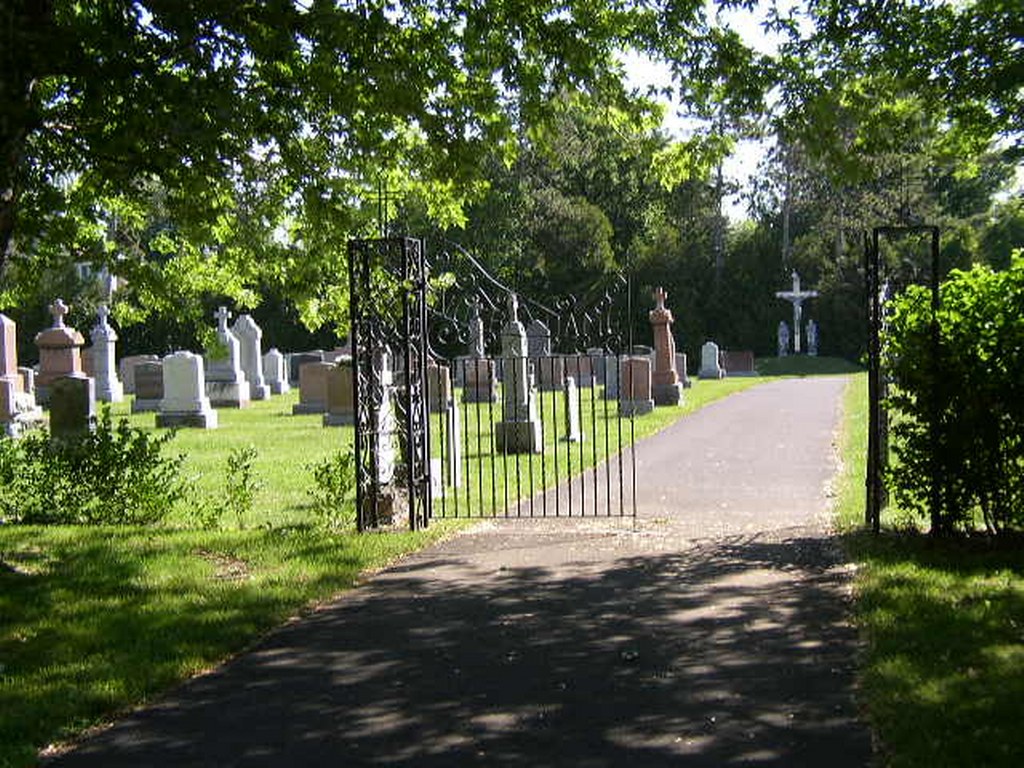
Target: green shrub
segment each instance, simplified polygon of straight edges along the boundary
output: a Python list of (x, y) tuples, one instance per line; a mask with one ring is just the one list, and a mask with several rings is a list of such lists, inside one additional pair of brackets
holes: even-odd
[(226, 499), (226, 507), (234, 514), (239, 530), (244, 529), (244, 518), (252, 511), (256, 495), (263, 485), (257, 478), (253, 466), (258, 454), (255, 446), (249, 446), (233, 449), (228, 457), (225, 489)]
[(314, 479), (314, 486), (309, 491), (314, 512), (323, 526), (332, 530), (338, 530), (354, 524), (355, 518), (354, 504), (350, 503), (355, 491), (356, 480), (355, 473), (355, 462), (353, 449), (349, 447), (335, 452), (320, 462), (310, 466)]
[(0, 440), (0, 478), (4, 485), (0, 498), (0, 516), (9, 521), (27, 524), (154, 524), (164, 519), (184, 495), (184, 486), (179, 475), (184, 456), (163, 456), (163, 447), (175, 437), (173, 432), (158, 435), (133, 427), (123, 418), (114, 426), (108, 408), (103, 408), (94, 431), (75, 438), (52, 439), (45, 430), (33, 431), (17, 441)]
[(933, 319), (929, 290), (913, 286), (895, 301), (884, 341), (885, 362), (892, 375), (893, 389), (888, 405), (894, 416), (893, 445), (897, 460), (887, 479), (900, 506), (930, 520), (932, 533), (945, 534), (972, 528), (979, 514), (989, 532), (998, 533), (1024, 527), (1024, 258), (1017, 256), (1005, 272), (978, 265), (969, 271), (954, 271), (941, 287), (941, 305)]

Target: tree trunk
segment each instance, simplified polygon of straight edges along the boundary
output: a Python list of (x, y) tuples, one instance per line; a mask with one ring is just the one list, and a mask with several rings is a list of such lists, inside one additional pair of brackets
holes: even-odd
[(0, 5), (0, 278), (4, 273), (13, 245), (21, 188), (25, 145), (30, 134), (40, 126), (40, 118), (34, 90), (38, 79), (43, 73), (52, 71), (59, 54), (54, 51), (55, 26), (52, 0), (11, 0)]

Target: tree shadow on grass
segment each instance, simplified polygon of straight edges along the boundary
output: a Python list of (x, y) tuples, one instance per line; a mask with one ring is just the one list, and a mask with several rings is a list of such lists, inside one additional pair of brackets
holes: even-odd
[(1024, 552), (1019, 541), (998, 541), (981, 537), (945, 540), (914, 534), (872, 536), (860, 533), (846, 537), (847, 546), (866, 567), (858, 602), (858, 615), (871, 639), (871, 654), (863, 682), (873, 701), (873, 714), (880, 736), (898, 758), (893, 765), (960, 766), (964, 765), (1017, 766), (1024, 764), (1024, 743), (1018, 734), (1024, 714)]
[[(144, 710), (51, 763), (58, 766), (324, 765), (721, 766), (725, 765), (864, 766), (870, 762), (869, 738), (857, 721), (853, 701), (855, 634), (847, 622), (846, 578), (831, 541), (814, 538), (721, 540), (676, 552), (626, 553), (601, 562), (591, 558), (585, 541), (577, 561), (519, 567), (512, 565), (500, 535), (437, 548), (400, 564), (328, 608), (271, 634), (257, 649), (209, 675), (195, 679), (152, 708)], [(620, 541), (606, 536), (594, 546)]]

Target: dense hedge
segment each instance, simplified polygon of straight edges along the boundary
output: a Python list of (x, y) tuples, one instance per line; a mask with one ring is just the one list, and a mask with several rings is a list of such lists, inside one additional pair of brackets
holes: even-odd
[(884, 339), (885, 363), (893, 378), (888, 405), (893, 416), (893, 446), (897, 459), (889, 474), (890, 487), (901, 507), (930, 519), (932, 533), (944, 534), (973, 529), (980, 520), (991, 533), (1024, 529), (1024, 254), (1017, 253), (1007, 270), (999, 271), (983, 266), (951, 273), (940, 289), (940, 309), (933, 315), (929, 288), (913, 287), (896, 299)]

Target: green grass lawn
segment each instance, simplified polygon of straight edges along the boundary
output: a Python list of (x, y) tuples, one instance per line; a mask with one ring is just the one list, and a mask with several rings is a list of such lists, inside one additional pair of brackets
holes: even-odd
[(865, 375), (854, 377), (847, 393), (842, 480), (838, 489), (837, 511), (849, 555), (858, 565), (856, 583), (856, 617), (866, 644), (862, 675), (863, 702), (881, 745), (884, 764), (893, 768), (984, 766), (992, 768), (1024, 766), (1024, 739), (1019, 735), (1024, 716), (1024, 552), (1019, 543), (998, 544), (985, 540), (936, 541), (921, 533), (907, 532), (906, 516), (892, 509), (883, 518), (884, 533), (877, 537), (855, 528), (863, 523), (867, 400)]
[[(185, 470), (196, 486), (189, 503), (161, 527), (0, 526), (0, 767), (34, 765), (38, 749), (70, 738), (246, 648), (269, 629), (356, 584), (361, 575), (457, 530), (463, 522), (436, 522), (425, 531), (364, 534), (346, 532), (330, 534), (313, 522), (306, 490), (313, 481), (309, 465), (352, 442), (352, 427), (322, 428), (320, 416), (291, 416), (294, 393), (240, 410), (220, 410), (218, 430), (181, 430), (166, 449), (187, 455)], [(218, 531), (190, 528), (190, 506), (222, 504), (227, 457), (233, 449), (251, 445), (257, 450), (256, 473), (264, 485), (241, 525), (226, 515)], [(652, 434), (699, 407), (764, 380), (731, 379), (696, 383), (679, 407), (659, 409), (634, 421), (634, 438)], [(154, 428), (154, 414), (129, 416), (136, 426)], [(117, 405), (114, 416), (128, 414), (128, 403)]]

